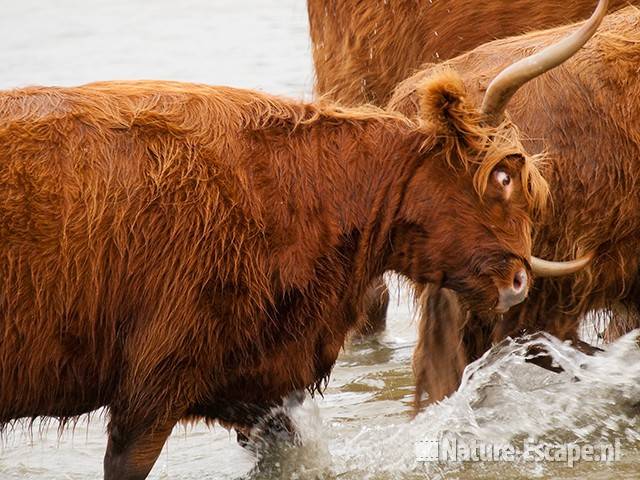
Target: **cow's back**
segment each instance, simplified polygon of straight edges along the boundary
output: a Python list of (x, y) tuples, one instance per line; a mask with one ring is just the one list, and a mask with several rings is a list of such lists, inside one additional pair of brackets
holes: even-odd
[[(435, 0), (372, 2), (355, 2), (348, 0), (307, 0), (316, 76), (315, 93), (329, 96), (346, 104), (353, 105), (369, 102), (384, 106), (396, 85), (428, 62), (440, 62), (454, 57), (492, 40), (562, 25), (589, 17), (596, 5), (596, 0), (513, 0), (508, 2), (501, 0), (480, 1), (472, 0)], [(611, 0), (610, 11), (636, 1)]]

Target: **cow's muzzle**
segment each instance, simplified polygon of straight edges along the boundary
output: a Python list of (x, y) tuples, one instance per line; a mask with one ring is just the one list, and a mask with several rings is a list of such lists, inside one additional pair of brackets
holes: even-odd
[(498, 288), (499, 296), (498, 304), (495, 309), (498, 313), (504, 313), (512, 307), (524, 301), (528, 293), (528, 277), (525, 268), (520, 268), (514, 273), (510, 286)]

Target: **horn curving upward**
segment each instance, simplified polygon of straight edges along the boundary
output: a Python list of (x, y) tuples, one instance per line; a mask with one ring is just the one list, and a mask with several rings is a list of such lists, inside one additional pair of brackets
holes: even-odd
[(505, 108), (510, 99), (521, 86), (536, 77), (558, 66), (575, 54), (595, 33), (606, 13), (609, 4), (609, 0), (600, 0), (592, 16), (576, 31), (564, 39), (530, 56), (520, 60), (501, 71), (490, 83), (483, 99), (481, 110), (491, 125), (498, 125), (502, 120)]

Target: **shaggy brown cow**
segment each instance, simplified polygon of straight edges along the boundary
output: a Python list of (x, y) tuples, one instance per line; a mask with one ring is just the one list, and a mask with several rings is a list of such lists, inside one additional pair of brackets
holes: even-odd
[(458, 76), (444, 73), (426, 81), (422, 90), (422, 113), (418, 122), (373, 108), (346, 110), (329, 105), (300, 104), (248, 91), (169, 82), (99, 83), (76, 88), (31, 88), (0, 93), (0, 425), (19, 417), (51, 416), (67, 418), (107, 405), (110, 411), (109, 440), (105, 461), (105, 479), (145, 479), (175, 422), (191, 415), (238, 425), (252, 424), (252, 405), (258, 413), (294, 390), (316, 388), (328, 375), (354, 319), (355, 303), (373, 277), (392, 269), (418, 282), (440, 281), (458, 291), (479, 310), (506, 309), (525, 298), (530, 276), (530, 211), (544, 202), (547, 185), (521, 147), (515, 129), (506, 121), (496, 127), (485, 124), (480, 110), (466, 108)]
[[(637, 314), (640, 308), (639, 252), (640, 248), (640, 94), (640, 9), (629, 7), (606, 17), (599, 33), (580, 52), (561, 67), (533, 81), (518, 92), (510, 104), (511, 119), (525, 132), (527, 149), (546, 149), (549, 157), (542, 171), (550, 183), (553, 194), (552, 208), (535, 220), (534, 254), (560, 257), (593, 250), (598, 253), (590, 268), (572, 277), (537, 280), (526, 303), (498, 318), (460, 309), (456, 295), (430, 286), (422, 300), (424, 313), (420, 327), (420, 338), (414, 362), (418, 384), (418, 399), (423, 391), (429, 392), (430, 401), (439, 400), (457, 388), (464, 367), (506, 336), (544, 330), (564, 339), (578, 343), (578, 328), (581, 317), (587, 312), (601, 310), (616, 312), (611, 325), (614, 335), (639, 326)], [(451, 69), (462, 76), (473, 100), (479, 103), (488, 81), (507, 64), (544, 47), (578, 27), (574, 25), (489, 43), (438, 66), (430, 66), (399, 86), (391, 102), (394, 107), (408, 114), (416, 110), (415, 84), (442, 68)]]
[(105, 479), (145, 479), (176, 421), (196, 417), (247, 428), (287, 394), (307, 388), (313, 391), (327, 378), (348, 332), (354, 327), (357, 302), (372, 279), (391, 269), (418, 283), (434, 282), (454, 290), (478, 312), (505, 311), (525, 298), (538, 259), (530, 255), (530, 218), (544, 203), (547, 189), (533, 159), (526, 156), (513, 125), (502, 116), (507, 100), (520, 85), (569, 58), (594, 32), (607, 3), (602, 0), (598, 15), (576, 34), (501, 73), (492, 84), (481, 109), (468, 108), (461, 79), (451, 72), (439, 72), (419, 86), (420, 113), (415, 120), (374, 108), (343, 109), (334, 105), (302, 104), (248, 91), (169, 82), (100, 83), (74, 88), (33, 88), (0, 93), (0, 427), (15, 418), (43, 416), (69, 418), (106, 405), (110, 414)]
[[(373, 2), (355, 2), (347, 0), (308, 0), (308, 12), (316, 79), (315, 92), (318, 96), (328, 97), (347, 105), (359, 105), (365, 103), (385, 106), (397, 84), (404, 80), (424, 63), (445, 60), (496, 38), (502, 38), (536, 28), (547, 28), (587, 17), (593, 8), (594, 0), (516, 0), (509, 2), (498, 0), (480, 2), (473, 0), (433, 0)], [(360, 333), (365, 334), (383, 331), (385, 327), (388, 296), (383, 279), (379, 278), (374, 280), (366, 294), (365, 311), (359, 315), (361, 323)], [(613, 0), (609, 3), (616, 9), (635, 1)]]
[[(315, 90), (318, 95), (328, 95), (346, 105), (358, 105), (369, 102), (384, 107), (396, 85), (413, 73), (425, 62), (438, 62), (466, 52), (486, 42), (535, 29), (548, 28), (587, 18), (593, 9), (594, 0), (484, 0), (397, 0), (366, 2), (347, 0), (308, 0), (308, 14), (316, 78)], [(610, 0), (611, 7), (616, 9), (639, 0)]]

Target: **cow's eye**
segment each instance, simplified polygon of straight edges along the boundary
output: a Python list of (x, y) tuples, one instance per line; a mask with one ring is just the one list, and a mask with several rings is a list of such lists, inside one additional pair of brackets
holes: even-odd
[(502, 187), (506, 187), (509, 186), (511, 182), (511, 178), (509, 174), (503, 171), (499, 170), (498, 170), (494, 172), (494, 176), (498, 184), (504, 186)]
[(500, 190), (501, 188), (502, 195), (505, 200), (509, 200), (513, 189), (511, 176), (503, 170), (495, 170), (493, 173), (493, 178), (497, 185)]

